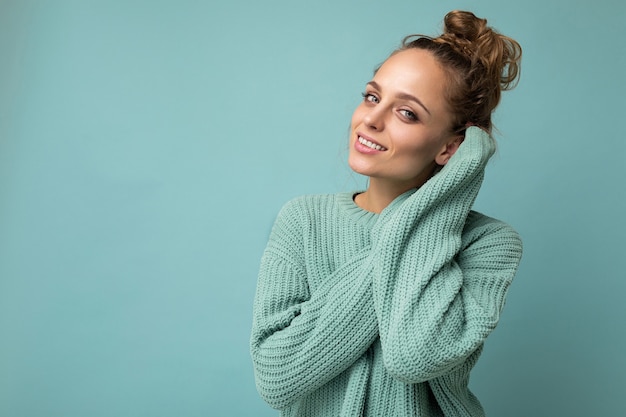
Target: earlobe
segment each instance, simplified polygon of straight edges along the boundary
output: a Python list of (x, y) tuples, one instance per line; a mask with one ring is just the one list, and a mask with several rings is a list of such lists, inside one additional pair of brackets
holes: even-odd
[(435, 161), (438, 165), (445, 165), (454, 154), (459, 147), (463, 141), (464, 137), (462, 136), (457, 136), (445, 144), (441, 152), (436, 156)]
[(442, 166), (446, 164), (448, 162), (449, 158), (449, 156), (448, 155), (444, 153), (441, 153), (436, 156), (435, 161), (437, 164), (438, 165)]

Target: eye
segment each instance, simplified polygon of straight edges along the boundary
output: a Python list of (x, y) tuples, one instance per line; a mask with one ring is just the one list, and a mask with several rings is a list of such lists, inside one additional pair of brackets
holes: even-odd
[(407, 119), (413, 121), (417, 121), (418, 119), (417, 115), (413, 112), (409, 110), (405, 109), (402, 109), (398, 111)]
[(362, 95), (365, 101), (377, 104), (378, 102), (379, 104), (379, 99), (374, 94), (365, 92), (366, 93), (362, 93)]

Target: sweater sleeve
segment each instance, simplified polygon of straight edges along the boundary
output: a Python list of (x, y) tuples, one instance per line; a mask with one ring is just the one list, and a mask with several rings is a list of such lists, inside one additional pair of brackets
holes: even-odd
[(517, 234), (509, 227), (487, 227), (463, 250), (463, 230), (482, 181), (485, 165), (495, 150), (495, 143), (489, 135), (479, 128), (468, 128), (465, 140), (445, 167), (391, 213), (385, 213), (373, 231), (374, 251), (378, 256), (373, 279), (373, 291), (385, 366), (392, 375), (407, 383), (423, 382), (445, 374), (462, 363), (481, 345), (497, 323), (507, 289), (521, 257), (521, 243)]
[(362, 355), (378, 336), (378, 329), (373, 306), (371, 262), (368, 258), (369, 250), (365, 250), (339, 267), (313, 291), (309, 288), (303, 254), (301, 215), (289, 203), (280, 213), (272, 230), (269, 242), (262, 258), (253, 310), (253, 324), (251, 340), (251, 351), (258, 391), (267, 403), (275, 408), (280, 409), (318, 388), (348, 368)]

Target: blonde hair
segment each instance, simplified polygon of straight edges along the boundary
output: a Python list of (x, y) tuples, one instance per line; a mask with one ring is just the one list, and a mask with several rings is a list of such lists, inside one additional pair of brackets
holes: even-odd
[(476, 17), (472, 12), (456, 10), (449, 13), (444, 17), (444, 33), (435, 38), (422, 35), (410, 35), (403, 40), (402, 45), (395, 53), (408, 49), (417, 48), (431, 51), (448, 76), (449, 83), (446, 87), (446, 98), (453, 116), (452, 131), (462, 132), (470, 125), (475, 125), (488, 131), (492, 129), (491, 115), (500, 101), (501, 91), (513, 89), (519, 80), (522, 51), (518, 42), (499, 33), (487, 25), (487, 20)]

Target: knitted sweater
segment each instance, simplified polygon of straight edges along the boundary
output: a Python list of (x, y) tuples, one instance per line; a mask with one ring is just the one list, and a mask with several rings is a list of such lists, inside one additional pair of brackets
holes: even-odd
[(478, 128), (469, 128), (463, 143), (445, 167), (420, 188), (399, 196), (379, 215), (364, 210), (355, 205), (352, 194), (305, 196), (288, 202), (279, 213), (262, 259), (254, 305), (251, 350), (258, 390), (267, 403), (280, 410), (282, 416), (473, 416), (484, 416), (481, 405), (468, 388), (469, 374), (481, 353), (483, 342), (497, 324), (507, 291), (519, 263), (522, 249), (519, 235), (507, 224), (470, 210), (482, 182), (485, 165), (495, 149), (494, 140)]

